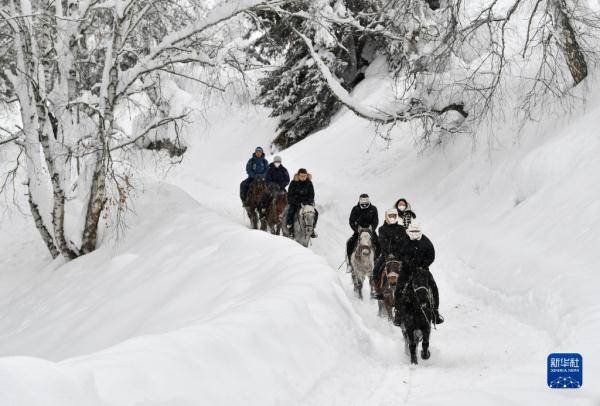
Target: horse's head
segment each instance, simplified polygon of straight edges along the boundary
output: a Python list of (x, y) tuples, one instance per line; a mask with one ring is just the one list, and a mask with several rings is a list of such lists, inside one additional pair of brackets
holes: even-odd
[(393, 256), (389, 256), (386, 260), (385, 267), (387, 273), (387, 277), (390, 285), (395, 286), (397, 283), (398, 278), (400, 274), (402, 266), (402, 262)]
[(305, 230), (310, 233), (312, 233), (314, 227), (316, 215), (314, 206), (310, 205), (302, 205), (299, 213), (301, 221)]
[(278, 189), (273, 192), (273, 204), (278, 218), (280, 221), (283, 217), (283, 214), (288, 202), (287, 199), (287, 194), (285, 190)]
[(414, 293), (414, 297), (416, 300), (415, 304), (423, 309), (432, 309), (432, 300), (430, 291), (429, 286), (429, 279), (427, 273), (427, 271), (423, 268), (418, 267), (413, 271), (411, 280), (410, 285)]
[(266, 190), (267, 188), (267, 184), (265, 178), (262, 176), (259, 175), (255, 176), (253, 180), (252, 185), (254, 188), (254, 190), (258, 192), (258, 191), (262, 192)]
[(359, 227), (358, 230), (359, 239), (358, 244), (358, 251), (362, 256), (366, 257), (370, 255), (373, 249), (372, 241), (371, 228), (365, 228)]

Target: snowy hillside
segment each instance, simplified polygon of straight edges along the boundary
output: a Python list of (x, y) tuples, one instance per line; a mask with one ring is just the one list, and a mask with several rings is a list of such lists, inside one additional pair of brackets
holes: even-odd
[[(390, 144), (375, 135), (374, 128), (345, 110), (338, 114), (331, 126), (280, 154), (291, 171), (303, 166), (313, 174), (320, 213), (319, 236), (307, 250), (288, 240), (249, 230), (236, 194), (246, 160), (255, 145), (269, 145), (274, 126), (264, 110), (245, 106), (218, 106), (205, 113), (213, 125), (193, 140), (189, 156), (157, 184), (150, 170), (143, 190), (138, 191), (134, 211), (129, 217), (126, 238), (115, 245), (108, 235), (98, 251), (63, 265), (60, 260), (45, 266), (49, 260), (30, 223), (16, 215), (4, 220), (0, 240), (3, 253), (1, 261), (0, 405), (90, 405), (373, 404), (474, 404), (598, 404), (600, 393), (593, 383), (599, 379), (600, 310), (595, 300), (597, 256), (600, 198), (596, 185), (600, 142), (592, 130), (599, 125), (598, 94), (568, 120), (546, 120), (543, 126), (526, 128), (518, 143), (504, 135), (502, 151), (465, 153), (471, 140), (466, 137), (418, 154), (410, 130), (395, 128)], [(441, 310), (447, 321), (432, 333), (432, 358), (410, 369), (398, 330), (376, 316), (376, 304), (354, 300), (349, 275), (335, 269), (342, 263), (349, 211), (361, 192), (368, 192), (381, 213), (401, 196), (410, 201), (439, 255), (432, 268), (441, 290)], [(545, 386), (545, 362), (549, 352), (581, 352), (585, 363), (583, 388), (577, 392), (552, 391)], [(379, 99), (384, 83), (375, 70), (352, 94), (365, 103)]]

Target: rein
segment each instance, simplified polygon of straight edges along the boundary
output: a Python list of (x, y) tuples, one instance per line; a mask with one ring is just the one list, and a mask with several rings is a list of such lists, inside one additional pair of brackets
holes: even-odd
[[(427, 299), (429, 303), (429, 308), (433, 310), (433, 305), (430, 293), (430, 290), (428, 286), (419, 286), (415, 288), (413, 276), (411, 276), (410, 284), (412, 288), (414, 297), (416, 302), (417, 298), (416, 293), (420, 290), (425, 290), (427, 295)], [(436, 331), (436, 324), (431, 322), (431, 320), (427, 315), (424, 310), (422, 306), (417, 303), (414, 303), (419, 308), (425, 319), (429, 325), (433, 324), (433, 327)]]

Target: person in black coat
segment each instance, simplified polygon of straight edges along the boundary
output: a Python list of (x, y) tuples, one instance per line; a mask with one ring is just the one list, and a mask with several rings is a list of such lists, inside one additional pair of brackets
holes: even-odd
[[(293, 229), (294, 216), (301, 205), (314, 205), (314, 196), (315, 198), (314, 188), (312, 182), (312, 177), (305, 168), (300, 168), (294, 176), (293, 180), (290, 184), (288, 192), (288, 209), (286, 221), (286, 226), (291, 232)], [(318, 218), (318, 213), (315, 208), (315, 228)], [(312, 238), (316, 238), (317, 236), (313, 227), (313, 233)]]
[(269, 164), (268, 169), (265, 176), (265, 180), (268, 186), (268, 193), (265, 193), (260, 204), (260, 208), (265, 212), (269, 206), (275, 192), (278, 190), (284, 191), (290, 182), (290, 177), (287, 169), (283, 166), (281, 157), (275, 155), (273, 162)]
[(410, 279), (413, 272), (420, 268), (425, 271), (429, 280), (428, 283), (433, 295), (435, 323), (439, 324), (443, 323), (444, 319), (439, 313), (439, 293), (437, 285), (429, 269), (435, 258), (435, 250), (433, 245), (429, 238), (422, 234), (420, 226), (417, 222), (412, 222), (408, 228), (407, 233), (409, 240), (403, 251), (402, 259), (402, 271), (397, 282), (395, 295), (396, 301), (396, 316), (394, 322), (398, 326), (401, 320), (400, 311), (402, 298), (405, 286)]
[(395, 203), (394, 207), (397, 209), (399, 217), (399, 223), (403, 225), (405, 228), (409, 227), (412, 220), (416, 218), (416, 214), (412, 210), (410, 205), (405, 198), (401, 198)]
[(350, 265), (350, 258), (359, 238), (358, 229), (361, 228), (370, 228), (372, 232), (372, 238), (375, 250), (375, 258), (378, 258), (378, 246), (377, 235), (375, 234), (379, 221), (377, 208), (371, 204), (369, 196), (366, 194), (361, 194), (357, 205), (352, 208), (349, 220), (349, 224), (353, 231), (353, 235), (347, 240), (347, 260)]
[(270, 189), (272, 185), (277, 185), (280, 190), (284, 190), (290, 182), (290, 178), (289, 174), (287, 170), (282, 164), (282, 160), (280, 156), (275, 156), (273, 162), (270, 164), (266, 173), (265, 179), (267, 183), (270, 187)]
[[(379, 247), (381, 255), (378, 258), (375, 264), (372, 279), (375, 284), (379, 283), (386, 259), (391, 255), (400, 260), (406, 255), (406, 248), (409, 241), (409, 238), (404, 227), (398, 223), (398, 214), (396, 209), (390, 209), (386, 211), (384, 224), (378, 229), (379, 237)], [(383, 299), (382, 293), (378, 292), (374, 297), (379, 300)]]

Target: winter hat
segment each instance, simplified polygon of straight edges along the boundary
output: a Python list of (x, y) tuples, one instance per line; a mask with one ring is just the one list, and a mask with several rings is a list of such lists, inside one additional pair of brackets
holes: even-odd
[(282, 160), (280, 156), (275, 156), (273, 160), (273, 162), (280, 162), (281, 164)]
[(412, 221), (410, 225), (409, 225), (407, 229), (407, 233), (410, 239), (413, 240), (420, 240), (422, 236), (422, 232), (421, 227), (419, 223), (415, 221)]
[(305, 168), (301, 168), (298, 170), (298, 174), (308, 174), (307, 170)]
[(255, 148), (255, 152), (259, 152), (264, 153), (263, 148), (259, 146)]
[(385, 219), (386, 223), (391, 224), (397, 224), (398, 220), (398, 214), (397, 210), (392, 208), (393, 209), (388, 209), (385, 214)]
[(359, 198), (359, 204), (361, 208), (365, 209), (369, 207), (370, 205), (370, 200), (368, 194), (361, 194)]

